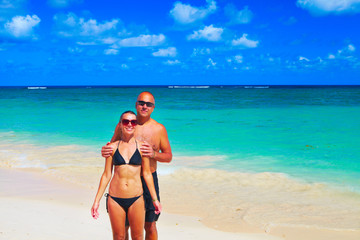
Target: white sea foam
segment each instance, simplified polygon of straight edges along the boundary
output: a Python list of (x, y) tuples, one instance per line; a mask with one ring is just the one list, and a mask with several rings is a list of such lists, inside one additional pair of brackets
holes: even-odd
[(168, 86), (168, 88), (172, 88), (183, 89), (206, 89), (211, 87), (209, 86)]
[[(307, 226), (330, 229), (360, 230), (360, 194), (352, 192), (340, 191), (320, 183), (309, 183), (293, 179), (282, 173), (249, 173), (231, 172), (214, 169), (192, 169), (186, 168), (177, 170), (172, 174), (161, 178), (161, 185), (167, 194), (162, 198), (170, 204), (178, 207), (187, 213), (196, 212), (213, 223), (220, 222), (224, 224), (234, 225), (246, 222), (269, 231), (272, 226)], [(191, 206), (184, 204), (191, 202)]]
[[(334, 229), (360, 230), (360, 194), (345, 190), (333, 189), (329, 186), (322, 183), (312, 183), (290, 178), (287, 174), (266, 172), (258, 173), (232, 172), (209, 168), (216, 166), (212, 163), (226, 160), (226, 156), (183, 156), (175, 154), (170, 164), (158, 164), (158, 169), (162, 196), (165, 206), (170, 205), (169, 209), (175, 209), (180, 213), (201, 215), (207, 222), (231, 226), (246, 222), (269, 231), (274, 226), (307, 226)], [(2, 141), (0, 143), (0, 167), (11, 168), (27, 168), (36, 169), (65, 181), (69, 181), (96, 190), (104, 165), (104, 160), (100, 155), (100, 150), (77, 145), (59, 146), (41, 146), (18, 141)], [(13, 136), (13, 133), (7, 133), (7, 137)]]
[(46, 87), (27, 87), (27, 89), (32, 90), (40, 90), (38, 89), (43, 90), (48, 88)]

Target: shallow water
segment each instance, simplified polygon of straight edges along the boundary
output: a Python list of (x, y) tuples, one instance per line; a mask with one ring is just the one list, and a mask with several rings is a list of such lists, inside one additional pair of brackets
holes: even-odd
[[(191, 188), (201, 196), (200, 202), (207, 201), (208, 206), (216, 206), (221, 198), (224, 212), (219, 214), (235, 222), (242, 219), (262, 227), (272, 224), (316, 225), (329, 228), (360, 229), (359, 213), (360, 191), (360, 140), (358, 136), (360, 131), (360, 88), (268, 88), (260, 89), (232, 87), (218, 88), (69, 88), (33, 90), (25, 89), (0, 89), (0, 168), (36, 168), (61, 179), (77, 183), (96, 190), (104, 162), (100, 155), (100, 149), (111, 137), (120, 115), (123, 111), (134, 108), (136, 97), (142, 90), (150, 90), (156, 96), (156, 107), (152, 117), (166, 126), (174, 155), (172, 164), (159, 164), (160, 175), (175, 180), (174, 184), (184, 185), (183, 178), (194, 183)], [(215, 189), (225, 197), (218, 198), (207, 196)]]

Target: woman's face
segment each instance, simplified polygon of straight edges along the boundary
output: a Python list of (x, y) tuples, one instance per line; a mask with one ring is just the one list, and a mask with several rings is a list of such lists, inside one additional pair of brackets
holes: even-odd
[(127, 113), (123, 115), (121, 122), (122, 131), (125, 133), (125, 132), (129, 134), (133, 134), (135, 130), (136, 124), (137, 126), (137, 121), (136, 116), (130, 113)]

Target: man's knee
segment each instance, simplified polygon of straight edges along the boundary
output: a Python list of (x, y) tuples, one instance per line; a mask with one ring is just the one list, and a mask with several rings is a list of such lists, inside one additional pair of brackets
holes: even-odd
[(156, 226), (156, 222), (145, 222), (145, 229), (146, 233), (152, 233), (152, 232), (156, 233), (157, 231)]
[(134, 240), (143, 240), (144, 238), (143, 232), (138, 232), (140, 233), (132, 233), (131, 235), (131, 239)]

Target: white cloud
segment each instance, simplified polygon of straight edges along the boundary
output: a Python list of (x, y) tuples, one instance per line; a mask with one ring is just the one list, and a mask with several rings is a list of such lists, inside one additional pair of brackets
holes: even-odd
[(106, 21), (102, 23), (98, 23), (96, 19), (90, 19), (86, 21), (84, 18), (79, 18), (76, 14), (72, 13), (68, 13), (67, 15), (62, 14), (58, 14), (54, 16), (54, 20), (60, 30), (59, 30), (58, 34), (65, 37), (72, 37), (76, 36), (91, 37), (106, 36), (106, 34), (114, 34), (120, 21), (121, 20), (115, 19), (110, 21)]
[(116, 55), (120, 52), (116, 49), (106, 49), (105, 51), (104, 49), (104, 54), (107, 55)]
[(77, 42), (76, 43), (76, 44), (84, 46), (93, 46), (98, 44), (95, 42), (83, 42), (79, 41)]
[(201, 55), (209, 55), (211, 52), (212, 51), (208, 48), (194, 48), (193, 51), (192, 55), (190, 56), (195, 57)]
[(351, 44), (350, 44), (347, 46), (347, 50), (351, 52), (354, 52), (356, 50), (355, 46), (354, 46)]
[(168, 60), (163, 63), (166, 65), (177, 65), (181, 63), (179, 60)]
[(174, 47), (170, 47), (165, 49), (159, 49), (156, 53), (155, 51), (152, 55), (156, 57), (175, 57), (177, 54), (177, 49)]
[(234, 58), (234, 60), (238, 63), (242, 63), (243, 61), (243, 56), (239, 55), (236, 55)]
[(356, 13), (360, 12), (360, 0), (297, 0), (297, 6), (309, 11), (312, 14), (318, 16), (330, 14), (339, 14), (352, 13)]
[(339, 57), (340, 56), (348, 56), (352, 54), (354, 52), (355, 52), (356, 49), (354, 45), (350, 44), (341, 49), (337, 51)]
[[(80, 45), (110, 45), (110, 49), (104, 50), (104, 54), (115, 54), (115, 49), (122, 47), (139, 47), (158, 46), (166, 42), (166, 37), (162, 34), (155, 35), (147, 34), (142, 34), (136, 33), (141, 29), (134, 26), (135, 30), (133, 32), (127, 31), (123, 23), (120, 19), (113, 19), (100, 22), (95, 19), (86, 19), (78, 16), (74, 13), (65, 14), (58, 14), (53, 17), (56, 26), (57, 34), (62, 37), (75, 39), (76, 43)], [(148, 30), (141, 28), (143, 32)], [(137, 37), (130, 37), (135, 35)]]
[(48, 4), (52, 7), (57, 8), (64, 8), (69, 6), (75, 3), (82, 3), (82, 0), (48, 0)]
[[(23, 9), (25, 5), (26, 5), (28, 1), (26, 0), (0, 0), (0, 10), (0, 15), (5, 16), (10, 16), (7, 14), (14, 16), (16, 11)], [(4, 9), (6, 11), (1, 11)]]
[(215, 67), (217, 63), (212, 60), (214, 59), (209, 58), (208, 61), (209, 65), (206, 66), (206, 68), (210, 68), (211, 67), (215, 68)]
[(244, 9), (240, 10), (240, 11), (236, 9), (235, 5), (231, 4), (229, 4), (224, 8), (226, 16), (230, 19), (230, 23), (233, 24), (246, 24), (252, 21), (253, 15), (252, 11), (248, 9), (248, 6), (245, 6)]
[(216, 2), (213, 0), (206, 0), (208, 4), (206, 8), (200, 8), (194, 7), (188, 4), (184, 4), (180, 2), (177, 2), (174, 4), (174, 8), (170, 11), (170, 15), (174, 18), (175, 21), (181, 24), (187, 24), (192, 23), (205, 18), (209, 15), (216, 11), (217, 7), (216, 6)]
[(296, 18), (292, 16), (293, 17), (291, 17), (285, 21), (284, 22), (285, 25), (292, 25), (296, 23), (297, 23), (297, 19)]
[(121, 67), (123, 69), (129, 69), (129, 66), (126, 64), (122, 64)]
[(329, 54), (328, 57), (328, 59), (335, 59), (336, 58), (335, 55), (331, 54)]
[(3, 33), (4, 22), (5, 23), (15, 16), (17, 16), (25, 14), (27, 10), (27, 4), (28, 0), (0, 0), (0, 34)]
[(104, 44), (114, 44), (117, 40), (118, 42), (118, 39), (113, 37), (106, 37), (108, 38), (103, 38), (102, 41)]
[(11, 19), (11, 21), (6, 22), (4, 25), (5, 30), (12, 36), (18, 38), (25, 38), (30, 37), (35, 38), (35, 36), (33, 32), (33, 28), (37, 26), (40, 22), (41, 21), (39, 17), (37, 15), (33, 15), (33, 16), (28, 15), (26, 16), (16, 16)]
[(120, 47), (143, 47), (154, 46), (158, 46), (164, 43), (166, 39), (164, 35), (162, 34), (158, 34), (160, 35), (141, 35), (137, 37), (128, 38), (120, 40), (117, 44)]
[(77, 47), (73, 48), (69, 47), (68, 50), (70, 53), (80, 53), (84, 50), (82, 49)]
[(299, 61), (304, 61), (309, 62), (310, 60), (308, 58), (300, 56), (299, 59)]
[(232, 40), (232, 44), (233, 46), (237, 46), (245, 48), (256, 48), (258, 46), (259, 42), (260, 41), (258, 41), (247, 39), (248, 34), (243, 34), (241, 38)]
[(11, 8), (15, 8), (18, 6), (16, 6), (18, 2), (22, 2), (22, 1), (6, 0), (0, 0), (0, 8), (8, 9)]
[(79, 23), (81, 27), (81, 30), (80, 35), (84, 36), (88, 36), (99, 35), (107, 31), (116, 29), (116, 25), (117, 25), (119, 21), (116, 19), (111, 20), (113, 21), (106, 22), (102, 24), (96, 22), (98, 21), (91, 19), (85, 22), (83, 19), (82, 20), (81, 18)]
[(226, 61), (230, 64), (233, 62), (240, 64), (243, 63), (243, 56), (241, 55), (235, 55), (235, 56), (231, 58), (227, 58)]
[(196, 31), (192, 34), (187, 37), (188, 40), (198, 40), (203, 39), (201, 40), (215, 41), (219, 41), (221, 40), (221, 36), (223, 32), (223, 29), (221, 28), (212, 27), (214, 26), (212, 25), (208, 26), (207, 25), (204, 29)]

